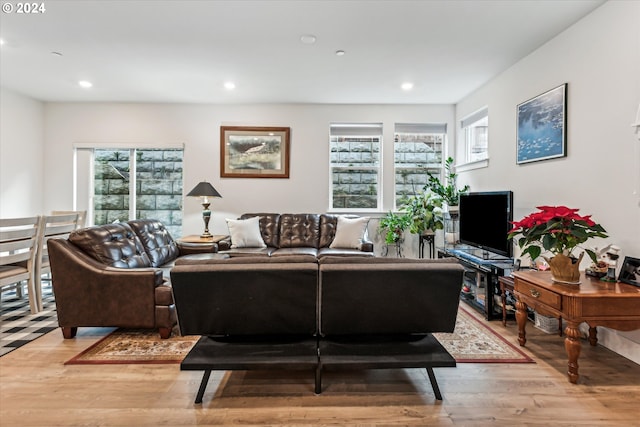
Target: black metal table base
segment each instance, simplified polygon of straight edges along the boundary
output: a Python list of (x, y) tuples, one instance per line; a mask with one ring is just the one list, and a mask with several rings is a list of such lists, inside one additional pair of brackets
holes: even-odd
[(431, 334), (421, 335), (361, 336), (347, 336), (317, 339), (313, 337), (272, 337), (268, 341), (261, 337), (247, 337), (240, 339), (201, 337), (181, 364), (181, 370), (203, 370), (204, 372), (195, 400), (196, 404), (201, 404), (212, 370), (257, 370), (274, 369), (309, 370), (315, 373), (315, 394), (322, 394), (322, 375), (324, 371), (351, 369), (380, 369), (425, 368), (436, 399), (443, 400), (433, 369), (437, 367), (456, 367), (456, 361)]

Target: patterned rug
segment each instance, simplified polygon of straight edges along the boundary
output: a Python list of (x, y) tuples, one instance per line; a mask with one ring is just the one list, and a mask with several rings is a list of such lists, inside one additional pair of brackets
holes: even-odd
[(455, 358), (458, 363), (534, 363), (534, 361), (518, 348), (509, 342), (490, 327), (481, 322), (475, 315), (465, 309), (461, 304), (459, 308), (455, 329), (453, 333), (438, 333), (434, 335), (447, 350)]
[(200, 336), (179, 336), (176, 328), (169, 339), (161, 339), (157, 330), (121, 329), (116, 330), (65, 363), (65, 365), (70, 364), (149, 364), (180, 363), (198, 340)]
[(28, 298), (25, 294), (21, 299), (16, 296), (15, 290), (11, 291), (2, 292), (0, 300), (0, 357), (12, 351), (53, 330), (58, 328), (55, 306), (55, 302), (50, 283), (43, 282), (43, 311), (33, 315), (30, 312)]
[[(170, 339), (162, 340), (156, 331), (118, 329), (64, 364), (141, 364), (180, 363), (195, 343), (199, 337), (190, 336), (184, 337), (179, 336), (176, 329)], [(482, 323), (471, 313), (460, 306), (454, 333), (433, 334), (459, 363), (531, 363), (533, 360), (490, 328)]]

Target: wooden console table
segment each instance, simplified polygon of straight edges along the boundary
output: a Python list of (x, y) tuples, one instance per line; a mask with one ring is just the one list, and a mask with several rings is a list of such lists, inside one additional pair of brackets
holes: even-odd
[(551, 280), (551, 273), (547, 271), (518, 271), (513, 273), (514, 279), (514, 293), (516, 297), (516, 317), (519, 333), (518, 342), (523, 347), (526, 342), (527, 307), (534, 309), (541, 314), (561, 317), (568, 323), (565, 332), (565, 347), (568, 358), (568, 379), (572, 384), (578, 381), (578, 360), (581, 349), (579, 325), (585, 321), (589, 326), (589, 341), (592, 346), (597, 345), (597, 325), (617, 330), (628, 331), (640, 328), (640, 288), (620, 282), (607, 282), (582, 274), (580, 286), (555, 283)]

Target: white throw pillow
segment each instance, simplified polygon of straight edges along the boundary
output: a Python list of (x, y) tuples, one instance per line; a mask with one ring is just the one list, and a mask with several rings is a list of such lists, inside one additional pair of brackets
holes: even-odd
[(359, 248), (365, 236), (369, 219), (368, 217), (350, 218), (339, 216), (337, 223), (335, 236), (329, 248), (357, 249)]
[(226, 219), (232, 244), (230, 248), (262, 248), (266, 247), (260, 232), (259, 222), (260, 218), (256, 216), (245, 220), (240, 220)]

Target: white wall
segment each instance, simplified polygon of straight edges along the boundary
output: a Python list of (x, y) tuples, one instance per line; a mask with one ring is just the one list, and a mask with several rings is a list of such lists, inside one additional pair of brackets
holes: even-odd
[[(329, 204), (328, 136), (329, 122), (382, 122), (384, 129), (384, 205), (381, 213), (391, 209), (393, 204), (393, 129), (396, 122), (423, 123), (448, 123), (449, 130), (453, 128), (454, 109), (452, 105), (256, 105), (119, 104), (71, 103), (48, 103), (45, 107), (46, 127), (45, 169), (47, 176), (44, 205), (47, 210), (68, 209), (72, 203), (72, 184), (73, 180), (72, 149), (74, 143), (185, 143), (184, 184), (186, 193), (201, 180), (209, 180), (222, 195), (223, 199), (214, 199), (211, 208), (214, 213), (210, 227), (212, 233), (227, 234), (224, 218), (251, 211), (296, 212), (326, 212)], [(291, 126), (291, 146), (290, 179), (220, 178), (219, 134), (221, 125)], [(184, 202), (184, 219), (183, 230), (185, 234), (200, 233), (203, 228), (198, 199), (188, 198)], [(417, 237), (413, 246), (417, 249)]]
[[(515, 219), (520, 219), (540, 205), (565, 205), (580, 209), (580, 214), (589, 214), (608, 231), (610, 238), (588, 241), (587, 246), (601, 246), (610, 243), (618, 244), (626, 254), (640, 258), (640, 144), (632, 127), (640, 102), (640, 2), (614, 1), (605, 4), (470, 96), (462, 100), (456, 107), (456, 121), (488, 104), (490, 125), (490, 167), (460, 173), (460, 184), (469, 183), (473, 191), (508, 189), (514, 190)], [(522, 165), (516, 165), (516, 105), (563, 83), (568, 83), (567, 109), (567, 157)], [(607, 330), (600, 333), (600, 342), (640, 364), (640, 331), (620, 333)]]
[(0, 217), (6, 218), (39, 215), (42, 210), (43, 179), (44, 108), (42, 103), (2, 87), (0, 93)]

